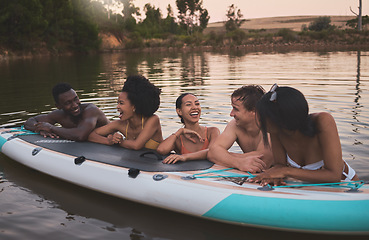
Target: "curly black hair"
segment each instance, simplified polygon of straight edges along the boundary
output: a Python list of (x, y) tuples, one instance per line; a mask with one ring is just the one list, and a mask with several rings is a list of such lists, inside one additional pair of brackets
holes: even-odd
[(122, 88), (122, 92), (126, 92), (129, 100), (135, 107), (136, 113), (148, 117), (152, 116), (158, 109), (160, 104), (160, 96), (161, 90), (153, 84), (146, 78), (140, 75), (135, 75), (133, 76), (128, 76)]
[(59, 83), (57, 84), (53, 87), (52, 92), (55, 103), (59, 103), (59, 95), (68, 91), (72, 89), (71, 85), (67, 83)]

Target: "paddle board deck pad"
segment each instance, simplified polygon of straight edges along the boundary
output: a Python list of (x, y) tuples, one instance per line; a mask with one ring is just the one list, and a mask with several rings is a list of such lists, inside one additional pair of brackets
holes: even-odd
[(46, 138), (18, 128), (0, 128), (0, 149), (3, 154), (20, 163), (44, 173), (78, 185), (114, 196), (149, 205), (209, 219), (240, 225), (292, 231), (344, 234), (360, 234), (369, 235), (369, 186), (361, 181), (325, 185), (321, 184), (311, 184), (289, 181), (287, 186), (273, 187), (261, 187), (257, 184), (247, 182), (246, 179), (254, 175), (214, 164), (206, 160), (183, 162), (172, 164), (162, 164), (164, 157), (151, 150), (145, 149), (138, 151), (130, 150), (115, 146), (109, 146), (87, 142), (76, 142), (67, 140)]
[(145, 171), (153, 172), (158, 171), (167, 172), (180, 171), (201, 170), (209, 168), (214, 164), (207, 160), (180, 162), (177, 164), (166, 164), (162, 163), (165, 157), (158, 154), (154, 151), (149, 149), (145, 149), (137, 151), (123, 148), (119, 146), (111, 146), (89, 142), (76, 142), (68, 140), (45, 138), (39, 135), (20, 135), (19, 138), (29, 143), (38, 145), (41, 149), (43, 148), (70, 155), (75, 156), (81, 160), (86, 159), (111, 165), (129, 168), (133, 168)]

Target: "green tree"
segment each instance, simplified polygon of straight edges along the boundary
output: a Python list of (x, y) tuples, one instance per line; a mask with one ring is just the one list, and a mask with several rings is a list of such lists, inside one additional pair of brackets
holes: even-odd
[(123, 16), (124, 28), (129, 31), (132, 32), (136, 29), (137, 22), (134, 16), (140, 16), (139, 8), (134, 5), (132, 0), (120, 0), (123, 5), (123, 11), (122, 9)]
[(164, 32), (170, 33), (173, 34), (178, 34), (180, 31), (179, 26), (176, 22), (174, 16), (172, 8), (170, 4), (168, 4), (167, 9), (167, 17), (163, 20), (163, 24)]
[(207, 9), (201, 9), (200, 14), (199, 20), (200, 24), (200, 28), (202, 32), (206, 27), (207, 27), (209, 19), (210, 19), (210, 17), (208, 13)]
[[(358, 29), (358, 17), (355, 18), (346, 22), (346, 25), (352, 28)], [(362, 26), (364, 29), (364, 26), (369, 24), (369, 17), (367, 14), (366, 16), (362, 16)]]
[(150, 5), (152, 4), (147, 3), (146, 5), (145, 3), (144, 9), (146, 17), (143, 21), (143, 23), (148, 24), (156, 25), (160, 25), (162, 19), (162, 15), (160, 10), (159, 8), (155, 8), (155, 6)]
[(43, 16), (45, 21), (47, 22), (47, 26), (43, 34), (43, 39), (51, 49), (59, 42), (69, 42), (73, 41), (73, 33), (72, 28), (74, 23), (73, 18), (73, 7), (71, 1), (65, 0), (54, 1), (52, 0), (41, 0), (43, 7)]
[(160, 9), (155, 7), (148, 3), (144, 5), (145, 16), (146, 16), (144, 20), (139, 24), (140, 28), (141, 35), (147, 38), (151, 38), (162, 34), (163, 33), (162, 22), (162, 15)]
[(132, 15), (136, 15), (138, 16), (140, 15), (139, 10), (140, 9), (133, 4), (133, 0), (120, 0), (123, 5), (123, 11), (122, 9), (123, 17), (125, 18), (129, 18), (134, 16)]
[(46, 45), (50, 50), (56, 51), (73, 49), (79, 51), (86, 51), (95, 49), (99, 46), (98, 31), (98, 27), (96, 23), (106, 12), (102, 5), (88, 0), (0, 0), (0, 44), (4, 47), (10, 50), (27, 50), (38, 49)]
[(238, 8), (233, 4), (232, 3), (229, 7), (226, 15), (227, 19), (225, 26), (227, 32), (233, 31), (240, 28), (241, 24), (246, 21), (244, 20), (246, 19), (242, 19), (243, 15), (240, 9), (236, 9)]
[(179, 15), (178, 16), (180, 24), (186, 31), (188, 35), (192, 34), (194, 31), (198, 31), (202, 32), (206, 27), (210, 18), (210, 17), (207, 10), (203, 8), (202, 4), (203, 4), (202, 0), (176, 0), (176, 4), (179, 11)]
[(108, 22), (109, 22), (109, 16), (110, 14), (103, 4), (100, 2), (95, 1), (91, 1), (91, 2), (86, 10), (87, 10), (89, 14), (89, 18), (95, 23), (99, 25), (99, 24), (104, 23), (104, 24)]
[(39, 0), (0, 0), (0, 42), (6, 46), (21, 50), (28, 47), (33, 42), (40, 41), (41, 35), (44, 31), (47, 26), (47, 23), (44, 19), (42, 15), (43, 9), (42, 5)]
[(308, 29), (312, 31), (316, 31), (329, 30), (334, 28), (333, 24), (332, 26), (331, 23), (331, 18), (326, 16), (324, 16), (316, 19), (315, 21), (311, 22), (308, 28)]
[(79, 51), (84, 52), (98, 48), (99, 44), (98, 32), (99, 32), (97, 24), (93, 23), (92, 18), (93, 15), (90, 8), (91, 4), (91, 0), (72, 0), (73, 21), (73, 25), (72, 29), (73, 33), (73, 38), (72, 47), (75, 51)]

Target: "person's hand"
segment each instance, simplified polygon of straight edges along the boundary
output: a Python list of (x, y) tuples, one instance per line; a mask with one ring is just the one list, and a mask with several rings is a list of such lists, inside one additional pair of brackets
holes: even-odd
[(179, 161), (186, 161), (185, 157), (182, 155), (174, 154), (172, 154), (170, 155), (163, 160), (162, 162), (166, 164), (173, 164)]
[(247, 171), (252, 173), (261, 172), (264, 170), (265, 170), (266, 166), (265, 162), (262, 160), (263, 154), (259, 154), (261, 155), (246, 156), (248, 157), (240, 158), (239, 161), (238, 166), (237, 168), (242, 171)]
[(118, 144), (120, 144), (123, 140), (123, 139), (122, 135), (117, 132), (113, 134), (109, 134), (107, 137), (108, 141), (109, 141), (109, 145)]
[(253, 182), (260, 183), (261, 186), (264, 186), (270, 184), (275, 186), (282, 185), (286, 185), (285, 181), (284, 183), (285, 173), (285, 168), (287, 167), (281, 166), (276, 166), (269, 169), (262, 173), (257, 175), (256, 177), (250, 178), (248, 180), (249, 182)]
[(42, 131), (52, 133), (52, 127), (55, 126), (47, 122), (37, 122), (35, 125), (35, 132), (39, 132)]
[(198, 139), (199, 139), (200, 142), (204, 142), (205, 140), (195, 131), (189, 129), (183, 128), (182, 136), (183, 134), (185, 138), (186, 136), (186, 138), (194, 143), (198, 142), (195, 140)]
[(46, 137), (54, 138), (58, 138), (60, 137), (56, 134), (52, 132), (52, 127), (55, 126), (51, 124), (46, 122), (39, 122), (35, 124), (35, 128), (36, 127), (34, 131), (40, 133), (41, 136)]
[(46, 137), (55, 138), (59, 138), (59, 136), (54, 133), (41, 130), (40, 132), (39, 132), (41, 136)]

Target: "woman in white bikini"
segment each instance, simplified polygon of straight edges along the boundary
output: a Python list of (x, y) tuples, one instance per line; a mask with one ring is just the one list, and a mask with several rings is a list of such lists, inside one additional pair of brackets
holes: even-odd
[(168, 164), (175, 163), (179, 161), (184, 161), (202, 159), (206, 159), (209, 146), (217, 137), (220, 133), (219, 129), (215, 127), (205, 127), (200, 125), (199, 122), (201, 114), (201, 109), (199, 101), (195, 95), (188, 93), (184, 93), (177, 98), (176, 103), (176, 111), (185, 127), (179, 129), (167, 138), (158, 146), (157, 151), (159, 153), (165, 155), (173, 150), (178, 154), (170, 154), (163, 162)]
[(272, 184), (277, 185), (285, 184), (283, 180), (288, 177), (304, 181), (316, 183), (347, 181), (359, 179), (355, 172), (342, 158), (342, 153), (340, 141), (335, 121), (331, 114), (324, 112), (309, 114), (308, 104), (303, 94), (296, 89), (289, 87), (278, 87), (275, 83), (270, 91), (264, 95), (257, 105), (256, 109), (261, 130), (265, 136), (270, 132), (271, 143), (275, 161), (275, 165), (271, 168), (260, 174), (254, 178), (250, 179), (251, 182), (258, 182), (262, 185)]
[[(88, 140), (90, 141), (109, 145), (118, 144), (123, 147), (137, 150), (143, 148), (154, 149), (154, 151), (163, 140), (159, 117), (154, 114), (159, 107), (160, 103), (160, 89), (153, 85), (149, 80), (142, 76), (129, 76), (125, 82), (122, 91), (119, 95), (117, 108), (120, 113), (119, 119), (99, 128), (95, 129), (89, 136)], [(125, 137), (123, 140), (122, 133)]]

